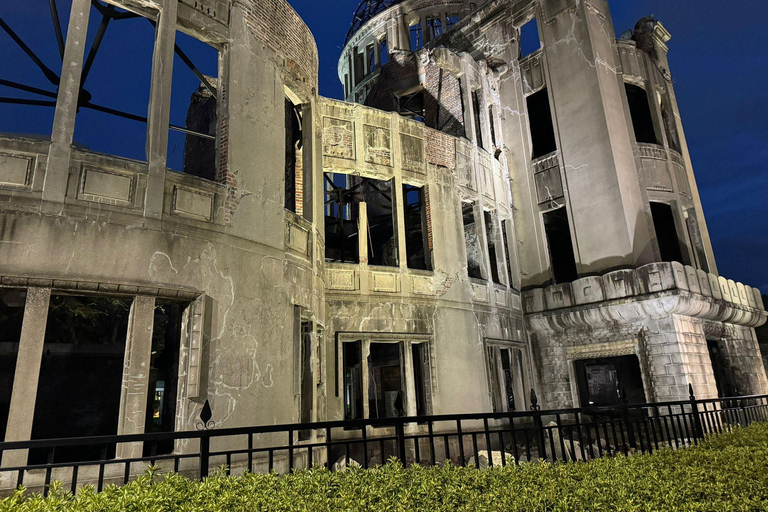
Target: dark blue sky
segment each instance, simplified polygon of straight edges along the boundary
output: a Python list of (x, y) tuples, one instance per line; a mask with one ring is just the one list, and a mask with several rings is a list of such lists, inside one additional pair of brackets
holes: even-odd
[[(721, 0), (611, 0), (610, 4), (617, 34), (632, 28), (639, 18), (654, 13), (674, 35), (670, 45), (670, 62), (689, 146), (720, 273), (725, 276), (768, 291), (768, 235), (768, 174), (763, 167), (768, 160), (768, 102), (764, 90), (768, 81), (768, 60), (764, 32), (768, 3), (764, 0), (741, 0), (726, 8)], [(111, 23), (85, 88), (93, 94), (92, 102), (146, 116), (153, 28), (147, 21), (137, 19)], [(315, 34), (320, 54), (320, 95), (337, 98), (342, 94), (335, 67), (358, 0), (289, 0)], [(76, 124), (76, 140), (96, 150), (144, 160), (145, 125), (82, 109)], [(50, 68), (59, 74), (61, 64), (51, 26), (47, 0), (0, 0), (0, 15), (13, 26)], [(49, 90), (55, 90), (29, 59), (0, 30), (0, 47), (4, 53), (0, 65), (0, 79), (11, 79)], [(0, 132), (49, 133), (53, 111), (45, 107), (12, 106), (0, 104)], [(172, 115), (174, 123), (182, 125), (190, 95), (200, 82), (176, 59)], [(206, 74), (215, 74), (215, 51), (184, 36), (179, 43)], [(169, 146), (170, 166), (178, 169), (183, 141), (173, 132)], [(0, 86), (0, 96), (42, 98)], [(65, 29), (70, 0), (57, 0)], [(96, 18), (89, 30), (91, 40), (99, 22)], [(129, 43), (119, 34), (130, 33)]]

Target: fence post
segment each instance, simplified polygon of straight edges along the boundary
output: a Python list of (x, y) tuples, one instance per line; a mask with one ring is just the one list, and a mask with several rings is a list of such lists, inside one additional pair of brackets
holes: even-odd
[(702, 424), (699, 413), (698, 407), (698, 403), (694, 394), (694, 391), (691, 384), (689, 382), (689, 394), (694, 425), (695, 435), (697, 439), (704, 439), (704, 434)]
[(530, 397), (531, 405), (531, 409), (534, 413), (533, 418), (535, 428), (539, 454), (539, 459), (546, 460), (547, 456), (546, 451), (546, 445), (544, 428), (542, 418), (539, 412), (541, 408), (538, 404), (538, 399), (534, 390), (532, 387)]
[(622, 388), (621, 392), (623, 416), (624, 416), (624, 420), (627, 430), (627, 436), (628, 442), (631, 448), (637, 449), (637, 445), (634, 431), (629, 410), (628, 401), (626, 397), (626, 393), (624, 388)]
[(208, 477), (209, 468), (210, 446), (210, 433), (207, 431), (203, 431), (200, 440), (200, 478), (201, 480)]
[(407, 467), (406, 446), (404, 428), (404, 422), (401, 418), (395, 425), (396, 431), (396, 435), (398, 446), (398, 453), (400, 461), (403, 467)]

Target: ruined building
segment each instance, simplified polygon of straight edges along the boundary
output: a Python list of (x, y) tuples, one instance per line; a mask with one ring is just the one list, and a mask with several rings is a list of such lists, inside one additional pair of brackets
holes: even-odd
[[(659, 21), (648, 17), (618, 40), (605, 0), (365, 0), (358, 9), (338, 66), (346, 102), (317, 95), (318, 55), (312, 34), (285, 0), (74, 0), (57, 14), (59, 54), (38, 66), (50, 83), (34, 87), (11, 80), (13, 69), (2, 72), (2, 104), (51, 114), (45, 133), (0, 135), (0, 434), (5, 440), (194, 429), (204, 402), (210, 403), (216, 428), (292, 422), (528, 409), (533, 388), (544, 408), (686, 399), (690, 383), (699, 398), (768, 392), (754, 329), (767, 319), (759, 291), (718, 274), (680, 117), (667, 56), (670, 34)], [(146, 71), (146, 96), (140, 113), (99, 98), (93, 76), (112, 35), (121, 29), (146, 35), (150, 50), (129, 52)], [(139, 130), (140, 155), (129, 158), (80, 139), (97, 115), (112, 116), (126, 128), (107, 129), (104, 145)], [(210, 69), (201, 69), (183, 45), (204, 43), (214, 57)], [(17, 49), (9, 21), (0, 33), (5, 45)], [(1, 464), (23, 463), (27, 454), (7, 452)], [(0, 115), (0, 132), (14, 132), (4, 125), (18, 118)], [(105, 22), (109, 24), (101, 39), (87, 36)], [(56, 451), (61, 460), (86, 456)]]

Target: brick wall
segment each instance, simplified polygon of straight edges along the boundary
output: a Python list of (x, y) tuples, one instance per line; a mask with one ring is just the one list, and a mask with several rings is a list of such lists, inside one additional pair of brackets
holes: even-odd
[(460, 80), (443, 69), (441, 78), (441, 69), (434, 65), (428, 65), (425, 70), (425, 79), (424, 83), (425, 95), (425, 125), (456, 136), (465, 136), (464, 121), (464, 109), (462, 103)]

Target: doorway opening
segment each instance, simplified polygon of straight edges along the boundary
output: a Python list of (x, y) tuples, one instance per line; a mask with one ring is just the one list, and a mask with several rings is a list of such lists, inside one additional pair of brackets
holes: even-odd
[(642, 378), (642, 373), (638, 357), (634, 355), (589, 359), (574, 361), (578, 385), (581, 407), (596, 406), (608, 406), (619, 405), (623, 403), (622, 393), (626, 393), (626, 401), (631, 404), (646, 403), (646, 398)]

